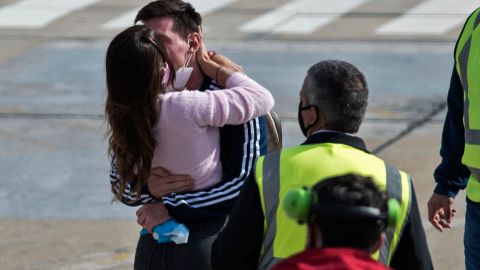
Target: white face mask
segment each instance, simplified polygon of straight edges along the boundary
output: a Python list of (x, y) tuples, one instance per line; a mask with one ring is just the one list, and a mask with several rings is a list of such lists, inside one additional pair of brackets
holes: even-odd
[(191, 67), (187, 67), (193, 55), (192, 53), (191, 55), (189, 55), (184, 66), (184, 67), (179, 68), (176, 72), (174, 84), (170, 84), (166, 87), (166, 91), (168, 92), (173, 91), (179, 91), (184, 90), (193, 70), (193, 68)]

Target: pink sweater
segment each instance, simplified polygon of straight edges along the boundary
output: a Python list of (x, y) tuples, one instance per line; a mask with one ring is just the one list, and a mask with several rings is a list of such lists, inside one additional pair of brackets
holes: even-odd
[(159, 105), (161, 109), (158, 125), (154, 129), (157, 142), (152, 163), (152, 168), (161, 167), (174, 174), (186, 174), (192, 176), (195, 181), (194, 190), (204, 189), (219, 182), (222, 177), (222, 167), (220, 159), (220, 142), (219, 127), (227, 124), (238, 125), (265, 114), (272, 109), (274, 102), (273, 98), (269, 91), (248, 77), (240, 73), (234, 73), (227, 79), (226, 89), (222, 90), (200, 92), (187, 90), (167, 93), (160, 97)]

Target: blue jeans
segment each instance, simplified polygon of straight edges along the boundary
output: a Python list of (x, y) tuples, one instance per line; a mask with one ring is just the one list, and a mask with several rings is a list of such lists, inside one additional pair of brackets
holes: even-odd
[(210, 260), (211, 256), (211, 248), (215, 239), (225, 222), (225, 218), (220, 218), (202, 222), (188, 223), (184, 223), (190, 231), (188, 243), (179, 245), (172, 243), (158, 244), (151, 234), (148, 234), (140, 236), (135, 255), (134, 266), (134, 270), (177, 270), (181, 269), (190, 270), (207, 270), (212, 269)]
[(467, 203), (465, 223), (464, 241), (465, 253), (465, 262), (466, 270), (480, 270), (480, 203), (476, 203), (472, 201), (467, 198)]

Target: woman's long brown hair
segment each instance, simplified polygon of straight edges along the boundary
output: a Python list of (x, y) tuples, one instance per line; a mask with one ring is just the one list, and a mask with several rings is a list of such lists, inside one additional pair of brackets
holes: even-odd
[[(153, 128), (158, 121), (160, 109), (158, 99), (160, 94), (165, 93), (165, 88), (162, 82), (165, 64), (173, 67), (157, 34), (152, 30), (144, 26), (132, 26), (116, 36), (109, 45), (106, 55), (106, 68), (107, 96), (105, 110), (108, 126), (107, 135), (109, 146), (108, 153), (115, 158), (115, 167), (119, 180), (118, 191), (112, 185), (112, 190), (118, 200), (120, 201), (128, 183), (133, 188), (134, 196), (139, 201), (141, 190), (147, 183), (151, 168), (151, 164), (156, 143)], [(174, 80), (174, 69), (170, 68), (170, 78)]]

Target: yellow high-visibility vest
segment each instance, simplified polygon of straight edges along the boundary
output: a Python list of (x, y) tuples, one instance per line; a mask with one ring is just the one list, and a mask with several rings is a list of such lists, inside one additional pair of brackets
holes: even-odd
[(372, 177), (381, 190), (387, 191), (390, 198), (395, 198), (401, 203), (401, 219), (393, 228), (388, 228), (386, 233), (387, 237), (381, 249), (372, 256), (388, 265), (397, 246), (402, 233), (411, 204), (411, 181), (407, 174), (394, 168), (375, 156), (356, 148), (344, 144), (332, 143), (321, 143), (304, 145), (271, 153), (261, 157), (257, 160), (255, 172), (257, 184), (259, 189), (264, 217), (264, 237), (261, 257), (260, 255), (259, 269), (267, 269), (280, 260), (306, 249), (307, 226), (299, 224), (295, 221), (287, 217), (279, 205), (286, 193), (293, 188), (305, 187), (313, 187), (319, 180), (351, 173)]
[(468, 198), (475, 202), (480, 202), (480, 185), (479, 181), (480, 177), (480, 26), (480, 9), (476, 9), (467, 20), (457, 42), (455, 53), (456, 72), (458, 73), (464, 92), (464, 112), (465, 144), (464, 153), (462, 157), (462, 163), (469, 168), (471, 174), (468, 181), (466, 193)]

